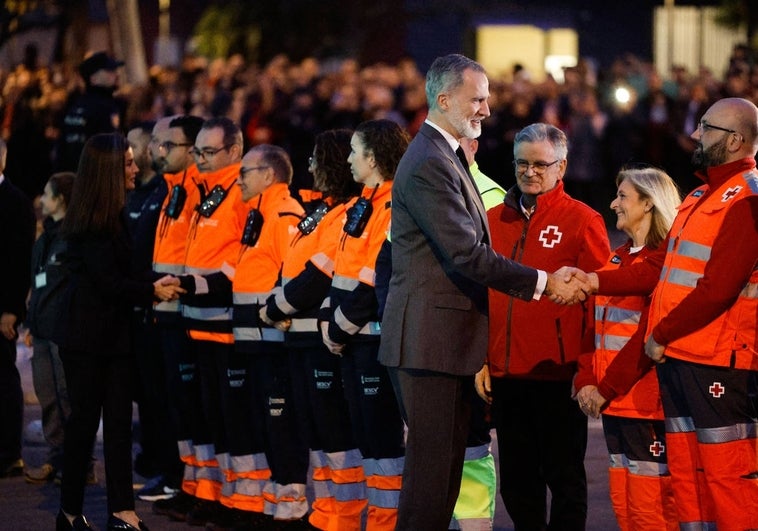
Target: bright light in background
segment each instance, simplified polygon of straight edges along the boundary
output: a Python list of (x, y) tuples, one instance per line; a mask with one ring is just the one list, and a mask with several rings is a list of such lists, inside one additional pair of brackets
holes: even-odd
[(621, 104), (626, 104), (630, 102), (631, 98), (631, 94), (629, 90), (625, 86), (616, 88), (614, 93), (614, 97), (617, 102)]
[(546, 55), (544, 62), (544, 67), (546, 72), (552, 75), (553, 78), (559, 83), (564, 83), (564, 69), (577, 66), (577, 57), (573, 55)]

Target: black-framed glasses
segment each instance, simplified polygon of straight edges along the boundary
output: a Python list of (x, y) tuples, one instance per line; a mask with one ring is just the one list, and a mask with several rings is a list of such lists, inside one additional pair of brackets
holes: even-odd
[(218, 153), (223, 150), (227, 150), (235, 144), (229, 144), (223, 146), (219, 148), (209, 148), (207, 147), (200, 149), (193, 147), (190, 151), (193, 157), (198, 158), (202, 157), (206, 159), (210, 158), (214, 156)]
[(536, 174), (543, 174), (549, 168), (562, 160), (563, 159), (557, 159), (552, 162), (536, 161), (532, 163), (528, 161), (521, 159), (517, 159), (513, 161), (514, 168), (520, 173), (525, 173), (529, 170), (530, 166)]
[(246, 168), (242, 167), (240, 169), (239, 174), (241, 178), (244, 178), (245, 174), (246, 174), (253, 171), (267, 169), (271, 167), (269, 166), (265, 166), (261, 165), (263, 166), (255, 166)]
[(164, 151), (168, 153), (177, 147), (184, 147), (193, 146), (193, 143), (177, 143), (170, 141), (165, 141), (157, 145), (158, 149)]
[(701, 135), (707, 130), (710, 129), (717, 130), (730, 133), (731, 134), (738, 132), (735, 130), (714, 125), (709, 123), (702, 119), (698, 124), (698, 130)]

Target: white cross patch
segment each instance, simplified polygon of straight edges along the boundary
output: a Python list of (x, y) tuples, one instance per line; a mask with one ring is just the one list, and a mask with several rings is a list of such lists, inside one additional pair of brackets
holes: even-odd
[(710, 394), (716, 398), (720, 398), (725, 392), (725, 389), (720, 382), (713, 382), (713, 384), (708, 389)]
[(542, 243), (544, 248), (552, 248), (561, 241), (563, 234), (559, 231), (557, 226), (553, 225), (548, 225), (545, 229), (541, 231), (538, 239)]
[(743, 187), (740, 185), (733, 187), (726, 190), (722, 195), (722, 197), (721, 202), (725, 202), (727, 201), (736, 195), (741, 191)]

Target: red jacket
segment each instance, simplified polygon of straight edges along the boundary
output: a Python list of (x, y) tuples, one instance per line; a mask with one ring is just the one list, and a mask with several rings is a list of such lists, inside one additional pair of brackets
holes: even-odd
[[(488, 363), (492, 377), (515, 377), (545, 380), (569, 380), (574, 376), (578, 354), (594, 350), (592, 302), (581, 305), (559, 306), (542, 297), (539, 301), (523, 301), (494, 290), (489, 291), (489, 340)], [(521, 194), (516, 186), (509, 191), (503, 204), (488, 211), (493, 248), (501, 254), (525, 265), (551, 272), (563, 266), (574, 266), (586, 271), (595, 270), (605, 263), (610, 250), (609, 242), (604, 222), (600, 214), (565, 193), (561, 181), (554, 189), (537, 197), (536, 209), (529, 220), (523, 213), (519, 203)]]

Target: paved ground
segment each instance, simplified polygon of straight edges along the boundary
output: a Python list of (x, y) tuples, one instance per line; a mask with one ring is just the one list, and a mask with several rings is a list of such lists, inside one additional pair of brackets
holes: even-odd
[[(0, 531), (46, 531), (53, 529), (55, 516), (59, 506), (59, 488), (53, 484), (40, 486), (26, 484), (22, 478), (0, 479)], [(585, 463), (588, 475), (589, 491), (589, 513), (587, 531), (607, 531), (617, 529), (607, 494), (607, 454), (599, 421), (590, 420), (589, 444)], [(29, 360), (30, 352), (22, 347), (19, 351), (18, 361), (27, 403), (25, 410), (27, 433), (23, 454), (28, 466), (39, 466), (46, 456), (46, 446), (39, 442), (40, 437), (33, 422), (40, 420), (40, 410), (33, 393)], [(98, 485), (87, 487), (84, 512), (97, 530), (105, 530), (107, 515), (102, 458), (102, 445), (99, 441), (95, 451), (98, 457), (97, 470), (99, 480)], [(152, 531), (170, 531), (191, 529), (185, 523), (169, 522), (166, 518), (151, 514), (150, 503), (137, 500), (136, 509)], [(512, 524), (498, 496), (494, 531), (512, 531)], [(143, 482), (142, 478), (135, 475), (135, 483)]]

